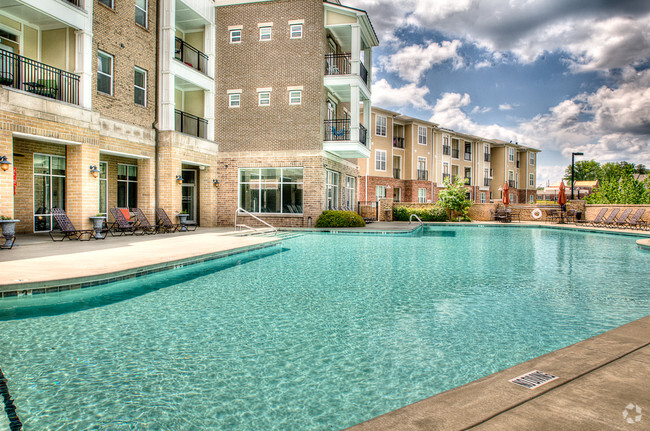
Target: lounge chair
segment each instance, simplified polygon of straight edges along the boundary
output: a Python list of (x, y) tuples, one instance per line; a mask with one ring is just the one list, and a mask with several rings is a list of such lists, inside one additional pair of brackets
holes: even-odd
[(620, 208), (614, 208), (607, 218), (598, 225), (600, 227), (605, 227), (609, 224), (611, 224), (615, 221), (616, 217), (620, 211)]
[(110, 212), (113, 217), (115, 221), (110, 225), (108, 230), (113, 237), (117, 232), (120, 236), (126, 234), (136, 234), (138, 229), (137, 224), (131, 221), (127, 218), (127, 214), (130, 219), (130, 216), (128, 208), (110, 208)]
[(606, 224), (606, 227), (608, 227), (619, 228), (617, 227), (623, 228), (626, 224), (629, 217), (633, 210), (632, 208), (626, 208), (621, 214), (618, 218), (618, 219), (612, 222), (613, 223)]
[(131, 208), (131, 212), (133, 212), (135, 217), (137, 228), (139, 228), (143, 233), (148, 234), (154, 234), (158, 231), (155, 226), (151, 225), (147, 218), (140, 208)]
[[(156, 208), (156, 214), (158, 219), (157, 223), (157, 227), (159, 231), (168, 232), (172, 233), (178, 231), (182, 229), (182, 225), (179, 223), (173, 223), (163, 208)], [(194, 225), (194, 230), (196, 229), (196, 225)], [(191, 227), (193, 225), (188, 225)]]
[[(92, 238), (94, 238), (94, 229), (84, 230), (76, 229), (63, 209), (57, 208), (51, 208), (51, 214), (59, 225), (59, 229), (58, 233), (62, 234), (61, 239), (57, 240), (54, 234), (58, 232), (54, 230), (49, 230), (49, 235), (53, 241), (62, 241), (67, 238), (67, 239), (72, 240), (72, 239), (89, 241)], [(88, 235), (87, 239), (84, 239), (84, 235)]]
[(491, 219), (494, 221), (504, 221), (505, 217), (505, 214), (499, 213), (497, 210), (496, 214), (492, 209), (490, 209)]
[(607, 208), (602, 208), (595, 218), (592, 220), (585, 220), (587, 219), (580, 220), (576, 220), (576, 224), (580, 224), (591, 225), (593, 226), (600, 223), (604, 217), (607, 211)]
[(647, 221), (641, 220), (646, 210), (643, 208), (639, 208), (630, 219), (629, 219), (624, 227), (632, 229), (647, 229), (648, 225)]

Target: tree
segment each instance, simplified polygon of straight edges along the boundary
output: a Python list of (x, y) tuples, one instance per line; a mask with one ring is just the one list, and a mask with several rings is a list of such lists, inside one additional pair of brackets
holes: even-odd
[(637, 164), (635, 167), (635, 172), (638, 174), (645, 175), (649, 173), (650, 173), (650, 170), (646, 168), (647, 167), (643, 164)]
[(469, 220), (468, 213), (469, 208), (472, 206), (472, 201), (467, 199), (467, 189), (464, 187), (465, 183), (465, 179), (458, 175), (452, 183), (449, 177), (445, 178), (443, 182), (445, 188), (439, 192), (439, 199), (438, 204), (448, 212), (450, 220), (454, 211), (461, 213), (463, 220)]
[[(611, 172), (600, 182), (597, 191), (587, 197), (588, 204), (650, 204), (650, 180), (647, 179), (642, 182), (634, 178), (635, 171), (632, 164), (626, 164), (624, 162), (620, 164), (612, 164)], [(620, 176), (616, 175), (616, 171), (622, 172)]]
[(634, 172), (634, 164), (624, 161), (620, 162), (609, 162), (602, 165), (602, 179), (613, 178), (620, 178), (624, 176), (629, 172)]
[[(588, 161), (579, 161), (575, 162), (574, 167), (574, 181), (590, 181), (601, 179), (602, 171), (600, 163), (594, 160), (590, 160)], [(570, 164), (565, 171), (565, 175), (564, 179), (569, 182), (571, 181), (571, 174), (572, 170)]]

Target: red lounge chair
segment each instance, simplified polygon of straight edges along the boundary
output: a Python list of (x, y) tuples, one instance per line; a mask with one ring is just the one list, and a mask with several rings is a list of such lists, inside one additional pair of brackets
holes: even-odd
[(118, 235), (119, 236), (130, 233), (131, 234), (136, 234), (138, 229), (137, 224), (131, 221), (125, 217), (125, 213), (130, 215), (128, 208), (111, 208), (110, 212), (113, 217), (115, 221), (111, 225), (109, 228), (109, 231), (112, 236)]

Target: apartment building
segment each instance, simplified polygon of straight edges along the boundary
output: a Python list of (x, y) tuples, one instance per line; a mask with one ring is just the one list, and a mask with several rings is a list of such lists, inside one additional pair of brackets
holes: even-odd
[[(535, 184), (537, 150), (519, 145), (506, 143), (446, 129), (437, 124), (409, 117), (373, 106), (371, 115), (372, 135), (370, 160), (358, 160), (361, 172), (360, 201), (373, 201), (387, 196), (397, 202), (414, 202), (425, 203), (438, 201), (438, 192), (444, 187), (445, 178), (455, 178), (459, 176), (466, 180), (467, 198), (477, 203), (485, 203), (501, 198), (501, 189), (511, 170), (513, 179), (510, 188), (511, 202), (528, 202), (536, 187), (516, 181), (520, 174), (528, 183)], [(510, 162), (504, 149), (506, 145), (513, 148), (516, 160)]]
[(219, 144), (219, 190), (218, 221), (219, 225), (233, 225), (236, 211), (243, 223), (256, 223), (247, 213), (262, 217), (273, 225), (290, 226), (308, 226), (325, 208), (353, 207), (357, 199), (359, 170), (355, 159), (370, 156), (369, 144), (372, 48), (379, 43), (366, 12), (333, 2), (318, 0), (280, 0), (248, 3), (236, 1), (216, 0), (216, 94), (215, 99), (216, 139)]

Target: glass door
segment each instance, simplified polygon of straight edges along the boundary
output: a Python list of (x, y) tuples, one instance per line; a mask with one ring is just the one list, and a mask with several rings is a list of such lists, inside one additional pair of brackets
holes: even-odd
[(34, 178), (34, 232), (44, 232), (52, 230), (56, 227), (56, 223), (52, 220), (51, 209), (56, 208), (65, 209), (65, 187), (66, 161), (65, 157), (40, 154), (34, 154), (33, 172)]
[(196, 183), (198, 172), (193, 169), (182, 169), (182, 176), (183, 180), (182, 187), (182, 211), (185, 211), (188, 215), (187, 222), (197, 223), (197, 204)]

